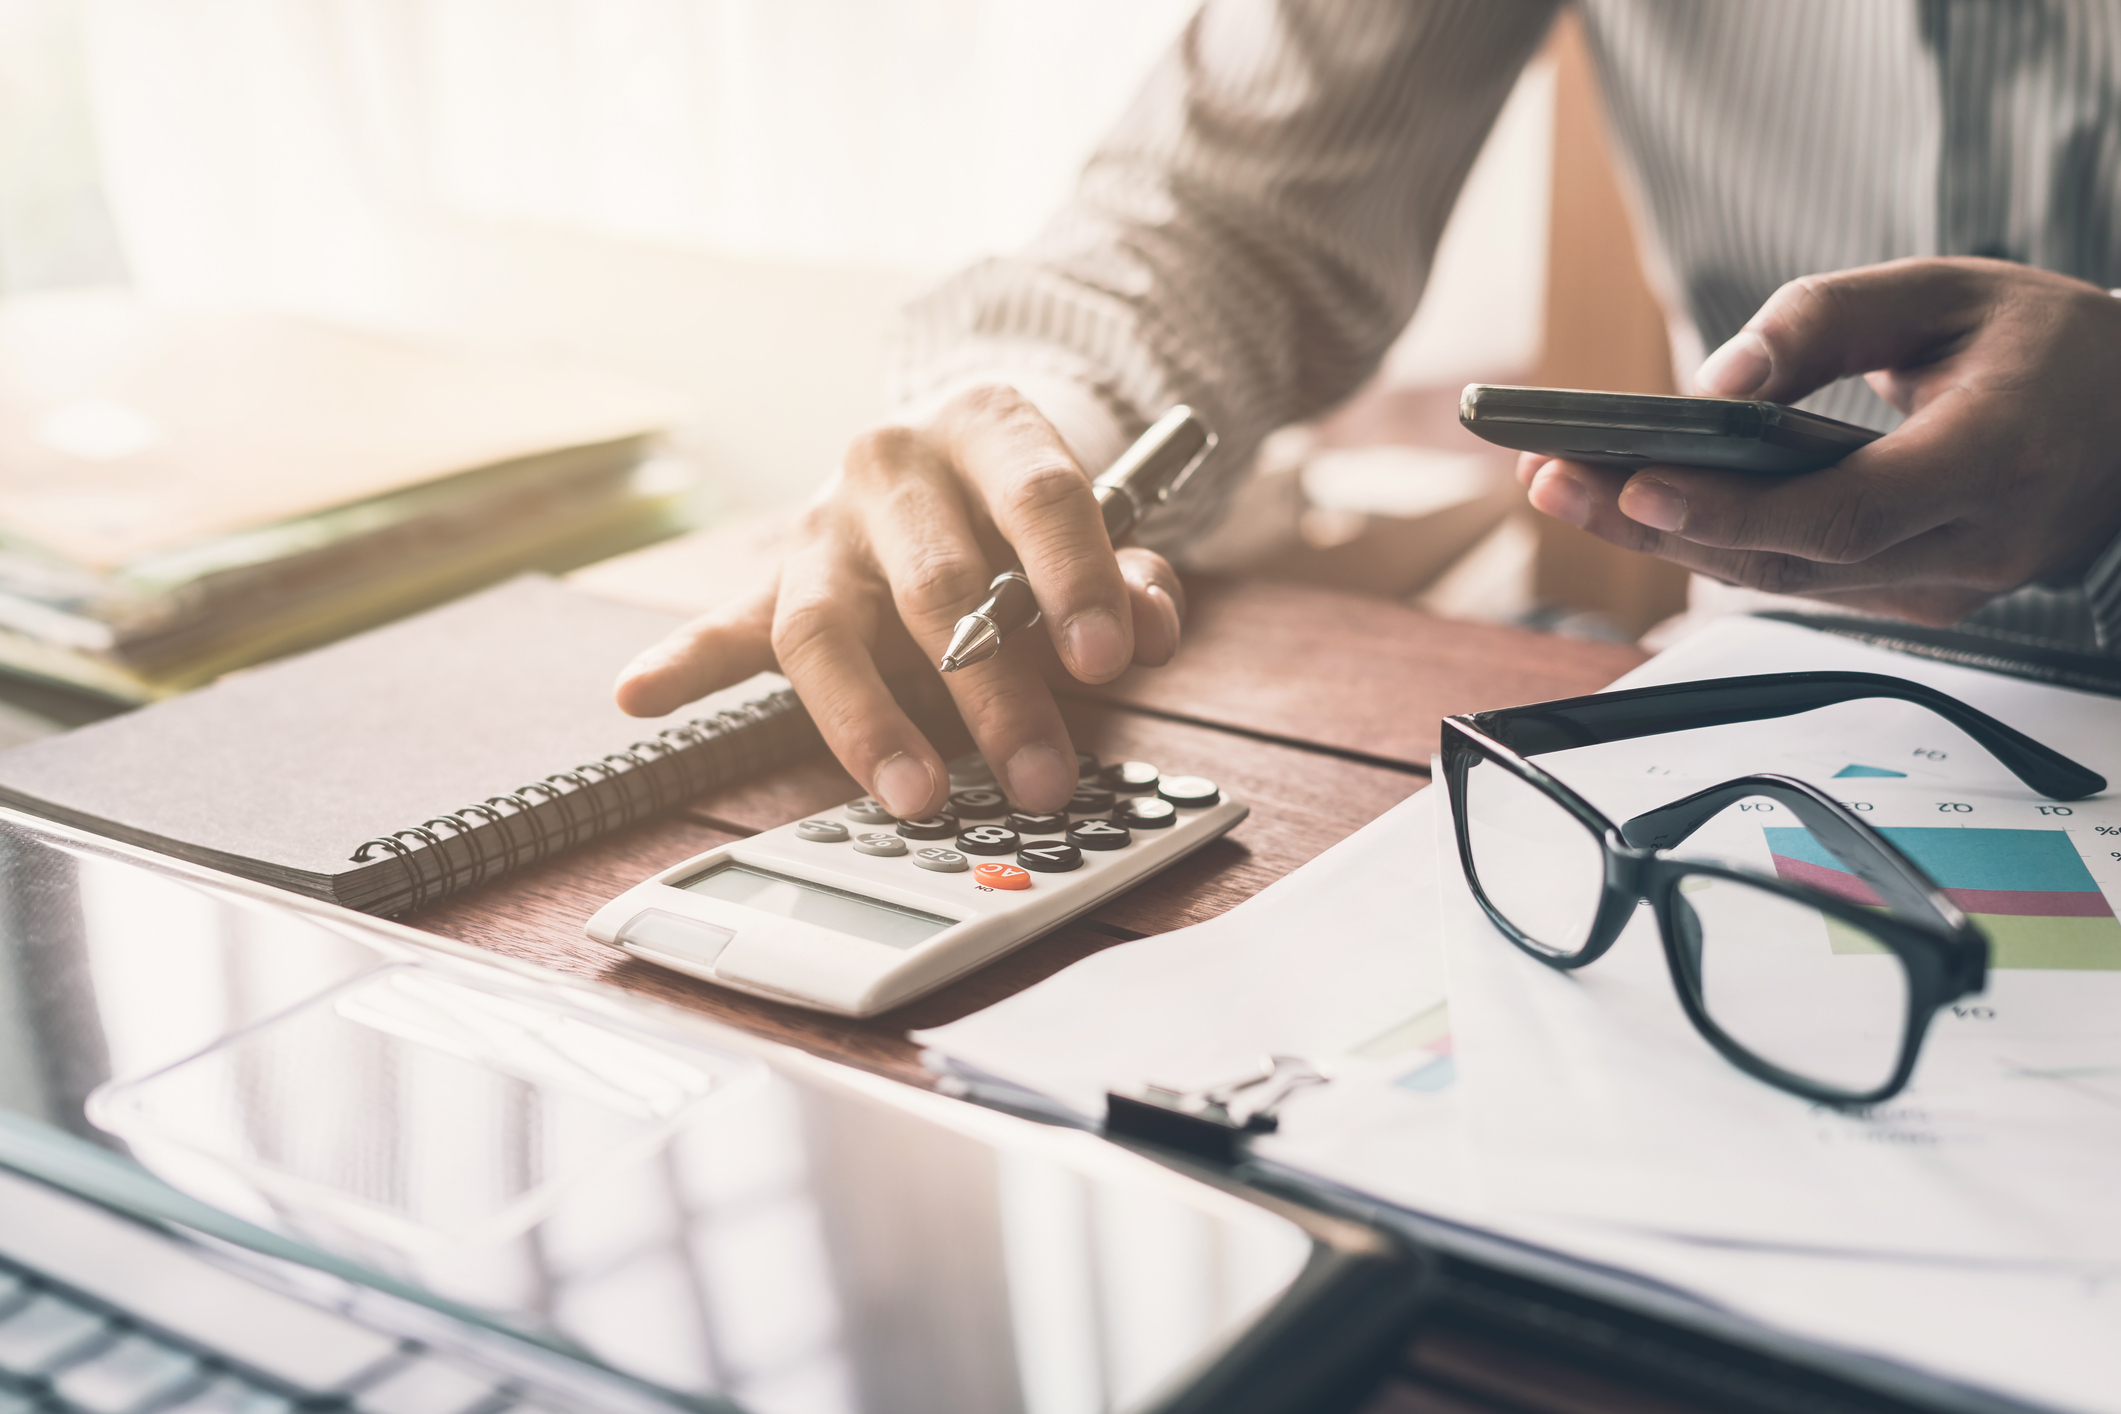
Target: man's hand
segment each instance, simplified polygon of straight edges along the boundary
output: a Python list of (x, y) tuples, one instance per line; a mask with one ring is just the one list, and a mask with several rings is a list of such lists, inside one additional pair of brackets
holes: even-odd
[(995, 572), (1020, 556), (1041, 608), (1043, 632), (1019, 633), (996, 657), (945, 677), (966, 724), (1012, 800), (1025, 810), (1057, 810), (1077, 784), (1076, 756), (1044, 674), (1057, 666), (1085, 683), (1111, 680), (1131, 663), (1162, 664), (1178, 647), (1184, 591), (1164, 558), (1136, 547), (1114, 553), (1085, 473), (1041, 414), (1012, 389), (988, 386), (958, 397), (925, 427), (886, 427), (857, 438), (837, 479), (801, 518), (775, 584), (691, 622), (641, 655), (618, 679), (617, 704), (633, 715), (658, 716), (759, 671), (776, 669), (789, 677), (839, 761), (893, 814), (913, 819), (942, 807), (949, 791), (943, 760), (894, 701), (883, 676), (937, 664), (957, 620), (980, 603)]
[(1996, 260), (1911, 259), (1794, 281), (1778, 290), (1743, 329), (1702, 364), (1698, 393), (1790, 403), (1840, 377), (1863, 372), (1874, 391), (1908, 416), (1899, 428), (1828, 469), (1787, 478), (1662, 466), (1623, 471), (1524, 455), (1517, 470), (1534, 506), (1623, 547), (1645, 551), (1719, 579), (1775, 593), (1806, 595), (1933, 625), (1954, 624), (1999, 593), (2082, 573), (2121, 527), (2121, 302), (2075, 279)]

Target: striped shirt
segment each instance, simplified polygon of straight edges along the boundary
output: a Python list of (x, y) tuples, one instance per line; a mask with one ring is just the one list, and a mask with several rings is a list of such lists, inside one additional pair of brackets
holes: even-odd
[[(1147, 542), (1175, 550), (1216, 518), (1263, 436), (1342, 401), (1368, 378), (1415, 309), (1449, 211), (1488, 129), (1558, 9), (1550, 0), (1209, 0), (1089, 163), (1071, 200), (1027, 250), (966, 269), (909, 309), (891, 353), (891, 380), (902, 403), (925, 402), (973, 381), (1009, 381), (1038, 403), (1087, 466), (1105, 465), (1158, 409), (1182, 401), (1200, 408), (1223, 438), (1213, 463), (1143, 529)], [(1647, 225), (1645, 260), (1672, 316), (1675, 349), (1689, 361), (1728, 338), (1786, 280), (1909, 255), (1980, 255), (2016, 260), (2112, 288), (2121, 284), (2121, 7), (2095, 0), (1582, 0), (1584, 23), (1626, 175)], [(2121, 537), (2079, 583), (2021, 588), (1984, 606), (1967, 627), (2088, 651), (2121, 654)], [(1801, 406), (1886, 431), (1900, 419), (1857, 378), (1825, 387)]]

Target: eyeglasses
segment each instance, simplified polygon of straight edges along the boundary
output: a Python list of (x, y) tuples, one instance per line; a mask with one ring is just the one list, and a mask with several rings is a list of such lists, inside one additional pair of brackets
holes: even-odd
[[(1702, 727), (1782, 717), (1852, 700), (1886, 698), (1921, 705), (1962, 729), (2030, 788), (2054, 800), (2073, 800), (2105, 790), (2105, 778), (1972, 707), (1921, 684), (1869, 673), (1809, 672), (1749, 676), (1641, 688), (1445, 718), (1442, 757), (1460, 859), (1473, 895), (1488, 917), (1518, 947), (1556, 969), (1579, 969), (1607, 953), (1645, 899), (1653, 907), (1678, 997), (1693, 1026), (1725, 1057), (1752, 1076), (1802, 1096), (1838, 1105), (1876, 1104), (1906, 1086), (1931, 1020), (1941, 1007), (1984, 988), (1990, 944), (1940, 886), (1860, 817), (1807, 782), (1775, 774), (1739, 777), (1617, 824), (1528, 758), (1541, 753)], [(1762, 797), (1788, 810), (1824, 851), (1865, 884), (1878, 902), (1873, 906), (1763, 873), (1667, 855), (1726, 809)]]

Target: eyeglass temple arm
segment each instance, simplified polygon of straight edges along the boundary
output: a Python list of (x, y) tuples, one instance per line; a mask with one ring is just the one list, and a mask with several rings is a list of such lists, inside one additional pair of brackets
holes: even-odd
[(1729, 781), (1636, 816), (1621, 826), (1622, 837), (1632, 846), (1667, 850), (1675, 848), (1713, 817), (1744, 798), (1765, 795), (1788, 807), (1819, 843), (1878, 895), (1893, 910), (1914, 915), (1952, 932), (1960, 925), (1939, 908), (1931, 881), (1885, 839), (1844, 818), (1836, 808), (1817, 798), (1804, 784), (1787, 777), (1765, 774)]
[(2106, 778), (2057, 751), (1949, 695), (1925, 685), (1880, 674), (1820, 671), (1756, 675), (1645, 687), (1475, 714), (1471, 718), (1483, 731), (1523, 755), (1633, 739), (1654, 734), (1783, 717), (1847, 701), (1880, 698), (1906, 701), (1930, 710), (1964, 731), (2030, 788), (2054, 800), (2074, 800), (2105, 791)]

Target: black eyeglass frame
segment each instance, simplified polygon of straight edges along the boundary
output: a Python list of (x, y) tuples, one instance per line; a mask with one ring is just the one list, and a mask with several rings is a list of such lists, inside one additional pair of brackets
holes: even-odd
[[(1910, 1079), (1930, 1022), (1943, 1007), (1984, 987), (1990, 943), (1928, 875), (1858, 816), (1808, 782), (1772, 774), (1739, 777), (1617, 824), (1570, 787), (1526, 758), (1532, 754), (1699, 727), (1785, 716), (1844, 701), (1882, 697), (1911, 701), (1953, 721), (2036, 791), (2055, 799), (2077, 799), (2106, 789), (2103, 777), (1976, 709), (1920, 684), (1876, 674), (1817, 672), (1759, 675), (1655, 686), (1444, 718), (1442, 760), (1462, 869), (1483, 912), (1520, 950), (1561, 971), (1584, 967), (1609, 951), (1645, 898), (1657, 917), (1667, 963), (1683, 1010), (1696, 1029), (1727, 1060), (1755, 1078), (1815, 1101), (1842, 1106), (1873, 1105), (1898, 1093)], [(1786, 898), (1859, 930), (1899, 958), (1908, 978), (1908, 1010), (1895, 1064), (1885, 1082), (1864, 1092), (1835, 1087), (1782, 1068), (1737, 1042), (1710, 1016), (1703, 997), (1696, 935), (1690, 948), (1683, 921), (1694, 916), (1679, 894), (1684, 879), (1695, 876), (1728, 880)], [(1489, 900), (1474, 863), (1465, 801), (1468, 771), (1477, 759), (1499, 766), (1554, 801), (1587, 830), (1602, 849), (1604, 889), (1584, 946), (1566, 953), (1528, 937)], [(1872, 887), (1894, 912), (1877, 912), (1802, 884), (1666, 853), (1727, 806), (1755, 794), (1782, 803), (1842, 862)]]

